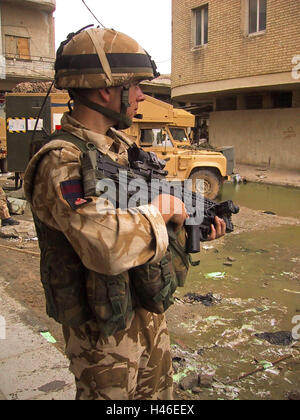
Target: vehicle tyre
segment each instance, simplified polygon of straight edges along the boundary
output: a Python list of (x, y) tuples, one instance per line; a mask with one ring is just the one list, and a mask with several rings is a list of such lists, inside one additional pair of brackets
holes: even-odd
[[(220, 190), (221, 181), (219, 176), (211, 170), (207, 169), (199, 169), (194, 172), (189, 176), (192, 181), (192, 187), (193, 191), (198, 192), (202, 194), (207, 198), (213, 201), (217, 196)], [(197, 189), (196, 181), (200, 179), (203, 180), (203, 189), (199, 185)]]

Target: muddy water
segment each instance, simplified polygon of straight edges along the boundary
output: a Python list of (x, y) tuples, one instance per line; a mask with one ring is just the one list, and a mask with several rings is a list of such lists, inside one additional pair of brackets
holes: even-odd
[[(256, 231), (227, 236), (221, 245), (217, 241), (204, 244), (201, 251), (197, 256), (201, 261), (200, 266), (192, 268), (186, 286), (175, 295), (179, 298), (186, 300), (185, 294), (190, 292), (205, 295), (211, 291), (217, 299), (213, 306), (207, 307), (200, 303), (190, 304), (191, 317), (185, 317), (172, 332), (173, 343), (183, 342), (188, 350), (184, 354), (175, 379), (181, 379), (181, 373), (190, 369), (214, 374), (214, 381), (211, 387), (202, 390), (196, 399), (284, 399), (288, 391), (300, 390), (300, 353), (296, 346), (300, 347), (299, 339), (288, 346), (271, 344), (256, 337), (255, 333), (286, 331), (300, 334), (300, 227), (291, 225), (276, 228), (266, 232)], [(248, 204), (250, 191), (252, 208), (269, 210), (285, 216), (300, 216), (299, 190), (246, 184), (241, 186), (241, 195), (223, 195), (222, 199), (232, 199), (243, 206)], [(230, 381), (262, 367), (266, 367), (261, 371), (234, 382)], [(268, 363), (273, 363), (288, 355), (295, 356), (271, 367)], [(179, 347), (175, 344), (173, 348), (177, 351)]]
[(223, 185), (222, 191), (217, 201), (232, 200), (240, 205), (256, 210), (271, 211), (279, 215), (289, 217), (296, 217), (300, 219), (300, 189), (289, 187), (255, 183), (235, 184), (228, 182)]

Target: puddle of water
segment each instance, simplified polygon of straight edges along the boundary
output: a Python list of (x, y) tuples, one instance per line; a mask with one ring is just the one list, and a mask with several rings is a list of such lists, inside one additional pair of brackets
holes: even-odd
[(245, 184), (234, 184), (230, 182), (226, 182), (223, 186), (220, 196), (218, 197), (218, 201), (232, 200), (236, 204), (256, 210), (271, 211), (280, 216), (293, 217), (300, 218), (300, 189), (289, 187), (264, 184), (254, 183), (249, 182)]
[[(225, 237), (225, 246), (219, 246), (217, 242), (207, 243), (214, 248), (202, 251), (197, 256), (201, 261), (200, 266), (192, 268), (184, 289), (178, 289), (177, 296), (183, 299), (185, 294), (190, 292), (205, 295), (210, 292), (221, 297), (221, 301), (213, 306), (205, 308), (199, 303), (195, 304), (200, 306), (191, 319), (184, 320), (173, 335), (179, 337), (194, 352), (205, 349), (198, 362), (201, 366), (215, 370), (219, 383), (215, 383), (212, 389), (203, 391), (200, 398), (207, 399), (227, 398), (232, 399), (284, 399), (286, 392), (300, 389), (300, 363), (299, 354), (289, 346), (277, 346), (257, 338), (254, 334), (264, 332), (291, 331), (295, 326), (292, 322), (294, 317), (300, 314), (300, 226), (283, 226), (267, 232), (251, 232)], [(232, 388), (223, 386), (228, 379), (238, 378), (241, 374), (252, 371), (260, 366), (259, 362), (266, 361), (271, 362), (290, 354), (298, 354), (298, 359), (290, 359), (272, 368), (248, 377), (232, 384)], [(210, 278), (204, 275), (214, 272), (225, 273), (223, 277)], [(232, 261), (232, 266), (225, 266), (223, 262), (228, 262), (228, 256)]]

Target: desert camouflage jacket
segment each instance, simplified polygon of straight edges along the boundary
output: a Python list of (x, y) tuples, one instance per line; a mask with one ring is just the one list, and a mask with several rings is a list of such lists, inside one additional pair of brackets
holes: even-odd
[[(159, 262), (166, 252), (168, 245), (168, 236), (165, 224), (161, 215), (155, 206), (151, 205), (142, 206), (131, 209), (125, 213), (117, 211), (107, 213), (107, 206), (103, 207), (106, 211), (101, 211), (101, 197), (92, 197), (89, 202), (77, 206), (74, 197), (81, 179), (80, 164), (80, 151), (74, 144), (58, 139), (44, 146), (31, 160), (26, 171), (24, 181), (25, 194), (36, 216), (49, 227), (62, 232), (67, 238), (87, 269), (107, 275), (117, 275), (130, 269), (148, 262)], [(113, 131), (110, 137), (90, 131), (66, 113), (62, 119), (62, 129), (87, 142), (93, 143), (101, 153), (122, 164), (127, 163), (127, 150), (130, 141), (121, 133)]]

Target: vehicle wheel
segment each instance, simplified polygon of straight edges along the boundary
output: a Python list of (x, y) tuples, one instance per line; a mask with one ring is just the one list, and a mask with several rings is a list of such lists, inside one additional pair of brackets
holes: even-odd
[[(207, 198), (213, 201), (217, 196), (219, 192), (220, 188), (220, 179), (214, 172), (207, 169), (202, 169), (196, 171), (191, 174), (190, 178), (192, 181), (192, 185), (193, 191), (198, 192), (202, 194)], [(203, 180), (203, 186), (201, 189), (201, 185), (196, 186), (196, 180)]]

